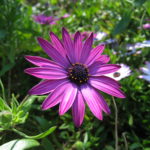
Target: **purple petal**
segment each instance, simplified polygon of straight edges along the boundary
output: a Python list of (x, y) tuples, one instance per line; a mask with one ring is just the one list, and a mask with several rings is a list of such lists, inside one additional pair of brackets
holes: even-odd
[(125, 94), (116, 86), (116, 88), (113, 84), (113, 87), (111, 83), (110, 85), (108, 81), (108, 83), (106, 82), (107, 83), (101, 82), (102, 81), (98, 79), (100, 78), (92, 78), (92, 76), (89, 80), (89, 83), (95, 88), (108, 94), (119, 98), (125, 98)]
[(41, 95), (49, 93), (53, 91), (56, 87), (60, 85), (66, 81), (66, 79), (61, 79), (63, 80), (46, 80), (42, 81), (38, 84), (33, 87), (34, 88), (30, 89), (29, 94), (32, 95)]
[(85, 64), (87, 64), (89, 66), (98, 59), (101, 55), (104, 49), (104, 45), (99, 45), (93, 49), (90, 53), (90, 55), (87, 60)]
[(82, 38), (80, 32), (76, 32), (75, 36), (74, 37), (74, 43), (75, 51), (75, 55), (76, 59), (75, 57), (77, 63), (78, 61), (79, 63), (79, 59), (81, 55), (82, 45)]
[(86, 40), (83, 46), (81, 54), (80, 61), (82, 63), (86, 63), (84, 62), (88, 59), (91, 49), (92, 49), (93, 39), (93, 33), (91, 33), (90, 37)]
[(59, 109), (59, 114), (62, 115), (66, 113), (70, 108), (74, 102), (75, 99), (77, 94), (78, 89), (76, 85), (71, 83), (67, 83), (69, 84), (66, 84), (66, 86), (63, 96), (63, 98), (60, 104)]
[(67, 53), (67, 54), (69, 58), (72, 63), (75, 63), (75, 54), (73, 42), (71, 39), (71, 38), (68, 32), (64, 27), (62, 30), (62, 35), (64, 47), (66, 49)]
[(68, 83), (67, 79), (66, 82), (65, 82), (59, 86), (57, 86), (57, 87), (45, 100), (42, 104), (42, 109), (45, 110), (46, 110), (56, 105), (62, 101), (65, 89), (66, 89), (66, 85), (69, 85), (66, 83)]
[(54, 45), (55, 49), (64, 57), (66, 57), (66, 50), (64, 48), (62, 43), (56, 35), (52, 32), (50, 32), (50, 36), (51, 40)]
[(103, 65), (99, 63), (100, 64), (96, 63), (93, 63), (89, 68), (89, 74), (93, 76), (101, 76), (102, 75), (111, 73), (116, 71), (121, 68), (120, 67), (119, 65), (111, 64), (105, 64)]
[(100, 62), (104, 64), (108, 63), (110, 61), (110, 57), (107, 55), (101, 55), (96, 61), (96, 62)]
[(102, 110), (100, 106), (100, 102), (99, 101), (101, 100), (98, 100), (98, 97), (96, 97), (95, 91), (92, 87), (87, 85), (83, 85), (81, 88), (81, 92), (90, 109), (94, 116), (98, 118), (100, 120), (104, 119), (103, 118), (102, 114)]
[(54, 68), (63, 69), (63, 68), (53, 61), (47, 59), (37, 56), (25, 56), (26, 60), (37, 66), (42, 67), (49, 67)]
[(109, 77), (105, 76), (100, 76), (98, 77), (91, 77), (99, 80), (99, 82), (100, 82), (111, 85), (115, 87), (119, 88), (122, 86), (119, 84), (120, 83), (115, 80)]
[(80, 91), (79, 90), (76, 98), (73, 104), (72, 109), (73, 119), (76, 126), (77, 127), (78, 127), (82, 124), (84, 117), (85, 110), (85, 106), (84, 102), (83, 97)]
[(52, 68), (40, 67), (37, 67), (33, 68), (29, 68), (25, 70), (25, 73), (32, 75), (38, 78), (45, 79), (50, 79), (48, 80), (57, 79), (62, 79), (67, 77), (67, 72), (66, 72), (63, 70), (59, 70), (56, 68), (57, 69)]
[(38, 41), (40, 45), (43, 49), (48, 55), (50, 57), (61, 65), (65, 66), (66, 67), (68, 63), (56, 49), (47, 41), (41, 38), (38, 38)]

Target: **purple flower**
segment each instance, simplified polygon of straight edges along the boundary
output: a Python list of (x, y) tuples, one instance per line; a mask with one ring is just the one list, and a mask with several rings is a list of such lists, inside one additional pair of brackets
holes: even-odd
[(99, 90), (113, 96), (120, 98), (125, 98), (124, 93), (120, 90), (120, 86), (118, 82), (111, 78), (104, 76), (107, 74), (117, 71), (120, 67), (119, 65), (111, 64), (107, 64), (109, 61), (109, 57), (106, 55), (101, 55), (104, 49), (104, 45), (99, 45), (92, 49), (93, 39), (93, 32), (83, 43), (80, 32), (76, 32), (73, 41), (67, 31), (64, 27), (62, 30), (62, 42), (58, 38), (53, 32), (50, 32), (51, 43), (39, 37), (38, 41), (40, 45), (47, 54), (53, 60), (49, 60), (38, 56), (27, 56), (25, 57), (28, 61), (37, 66), (33, 68), (29, 68), (25, 70), (26, 73), (38, 78), (45, 79), (33, 87), (29, 92), (29, 94), (34, 95), (38, 95), (49, 94), (45, 100), (42, 105), (42, 109), (46, 110), (58, 104), (59, 104), (59, 114), (62, 115), (66, 113), (72, 107), (72, 112), (74, 123), (78, 127), (82, 124), (84, 116), (85, 110), (85, 104), (86, 102), (94, 116), (101, 120), (103, 119), (102, 111), (108, 114), (110, 113), (110, 110), (102, 95), (97, 91)]
[(145, 23), (147, 24), (143, 24), (143, 28), (146, 29), (150, 29), (150, 23)]
[(60, 18), (60, 19), (64, 19), (70, 17), (70, 15), (69, 14), (65, 14), (61, 17)]
[[(89, 32), (82, 32), (80, 33), (81, 35), (82, 40), (84, 40), (88, 38), (91, 34), (93, 32), (87, 31)], [(94, 40), (96, 38), (97, 34), (95, 32), (93, 35)], [(71, 38), (74, 38), (75, 34), (73, 34), (72, 33)]]
[(146, 66), (145, 67), (141, 67), (140, 69), (144, 74), (145, 75), (141, 75), (138, 77), (146, 80), (149, 82), (150, 82), (150, 62), (146, 62)]
[(56, 21), (60, 20), (51, 16), (46, 16), (42, 14), (41, 15), (33, 16), (34, 21), (40, 24), (49, 24), (47, 25), (52, 24), (56, 24)]

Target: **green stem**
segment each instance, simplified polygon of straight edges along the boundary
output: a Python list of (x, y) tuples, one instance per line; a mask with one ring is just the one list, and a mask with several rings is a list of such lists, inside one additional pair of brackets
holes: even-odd
[(119, 150), (118, 141), (118, 111), (116, 103), (114, 97), (112, 97), (113, 102), (115, 111), (115, 150)]
[(3, 99), (6, 101), (5, 92), (3, 84), (0, 78), (0, 87), (1, 85)]
[(125, 146), (125, 150), (128, 150), (128, 145), (125, 134), (127, 134), (125, 132), (123, 133), (122, 134), (124, 140)]

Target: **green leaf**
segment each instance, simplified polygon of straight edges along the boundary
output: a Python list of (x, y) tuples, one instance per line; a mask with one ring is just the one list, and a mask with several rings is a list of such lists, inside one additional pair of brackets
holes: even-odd
[(56, 128), (56, 126), (49, 128), (48, 130), (37, 135), (33, 136), (29, 136), (20, 131), (16, 130), (17, 129), (12, 129), (13, 131), (26, 138), (31, 139), (41, 139), (47, 136), (53, 132)]
[(7, 110), (11, 111), (10, 107), (9, 107), (5, 101), (0, 97), (0, 111)]
[(148, 13), (150, 16), (150, 1), (145, 1), (147, 2), (143, 5), (145, 6)]
[(4, 144), (1, 146), (0, 145), (0, 150), (23, 150), (28, 149), (33, 147), (38, 146), (40, 145), (38, 141), (31, 139), (19, 139), (21, 140), (17, 139), (15, 140), (13, 140), (9, 142)]
[(129, 117), (129, 121), (128, 122), (131, 127), (133, 124), (133, 116), (131, 114)]
[(126, 12), (125, 12), (123, 16), (122, 17), (122, 18), (116, 25), (114, 29), (112, 34), (115, 35), (122, 33), (124, 30), (125, 32), (125, 30), (129, 24), (131, 19), (131, 11), (130, 10)]
[(11, 126), (12, 116), (11, 112), (7, 111), (1, 111), (0, 114), (0, 125), (3, 129), (7, 129)]
[(17, 113), (17, 109), (19, 105), (19, 104), (15, 96), (14, 95), (13, 93), (12, 96), (11, 103), (12, 113), (15, 114)]
[(38, 96), (32, 96), (25, 98), (21, 103), (18, 108), (18, 110), (22, 110), (27, 111), (31, 108), (31, 104), (34, 102), (37, 97)]

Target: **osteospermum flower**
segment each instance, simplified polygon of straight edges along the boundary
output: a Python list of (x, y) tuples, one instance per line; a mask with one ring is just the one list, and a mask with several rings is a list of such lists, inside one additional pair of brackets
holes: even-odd
[(140, 69), (144, 74), (145, 75), (141, 75), (138, 77), (146, 80), (149, 82), (150, 82), (150, 62), (146, 62), (146, 67), (141, 67)]
[(96, 37), (94, 39), (99, 41), (103, 39), (103, 38), (107, 36), (107, 33), (103, 32), (98, 32), (96, 35)]
[(118, 81), (124, 78), (129, 76), (131, 73), (130, 67), (124, 64), (118, 64), (122, 67), (121, 68), (117, 70), (118, 71), (105, 75), (108, 77), (110, 77)]
[(42, 14), (36, 16), (35, 14), (33, 17), (34, 21), (40, 24), (56, 24), (56, 21), (60, 20), (57, 18), (52, 17), (54, 16), (46, 16)]
[[(85, 31), (87, 32), (82, 32), (80, 33), (81, 35), (82, 40), (84, 40), (88, 38), (91, 34), (93, 32), (87, 31), (89, 32)], [(94, 40), (96, 38), (97, 34), (95, 32), (93, 35)], [(73, 34), (72, 33), (71, 38), (74, 38), (75, 34)]]
[(146, 23), (145, 25), (144, 23), (142, 27), (145, 29), (150, 29), (150, 23)]
[(34, 95), (38, 95), (49, 94), (45, 100), (42, 105), (42, 109), (46, 110), (58, 104), (59, 104), (59, 114), (62, 115), (66, 113), (72, 107), (72, 112), (74, 123), (78, 127), (82, 124), (84, 116), (85, 110), (85, 104), (86, 102), (94, 116), (101, 120), (103, 119), (102, 111), (108, 114), (110, 113), (110, 110), (102, 95), (97, 91), (99, 90), (113, 96), (120, 98), (125, 98), (124, 93), (120, 89), (120, 85), (114, 80), (104, 75), (117, 71), (120, 67), (119, 65), (111, 64), (105, 64), (109, 62), (109, 57), (106, 55), (101, 55), (104, 49), (104, 45), (99, 45), (92, 49), (93, 38), (93, 34), (92, 32), (86, 41), (82, 41), (82, 37), (80, 32), (76, 32), (73, 41), (67, 31), (64, 27), (62, 30), (62, 43), (58, 38), (53, 32), (50, 32), (51, 43), (41, 38), (38, 38), (38, 42), (43, 49), (52, 60), (50, 60), (37, 56), (26, 56), (25, 58), (30, 62), (38, 67), (29, 68), (24, 71), (29, 74), (38, 78), (45, 79), (33, 87), (29, 92), (29, 94)]

